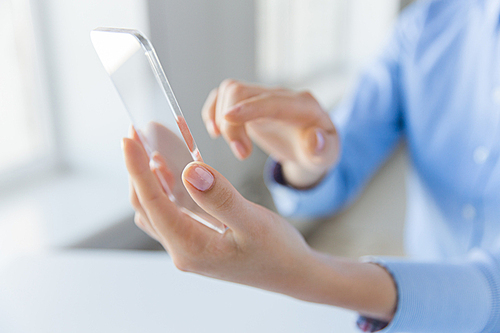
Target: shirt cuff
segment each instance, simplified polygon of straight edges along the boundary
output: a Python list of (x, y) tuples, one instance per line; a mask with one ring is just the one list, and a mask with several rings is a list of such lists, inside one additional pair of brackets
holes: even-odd
[(487, 327), (494, 307), (493, 302), (497, 297), (493, 295), (492, 279), (486, 277), (480, 263), (469, 262), (461, 263), (432, 263), (416, 262), (393, 258), (375, 258), (371, 257), (364, 260), (383, 266), (392, 276), (397, 287), (398, 297), (397, 308), (393, 319), (381, 333), (402, 332), (482, 332)]
[(304, 218), (309, 219), (329, 216), (333, 213), (344, 203), (346, 190), (344, 182), (340, 181), (340, 175), (338, 171), (334, 169), (330, 171), (318, 185), (313, 188), (307, 189), (297, 189), (288, 185), (282, 173), (281, 165), (271, 158), (268, 158), (264, 170), (264, 179), (267, 186), (273, 197), (275, 205), (279, 213), (285, 217)]
[(362, 316), (360, 316), (357, 321), (356, 323), (359, 329), (363, 332), (377, 332), (383, 329), (388, 326), (388, 322)]
[(282, 165), (278, 162), (271, 160), (270, 170), (272, 175), (272, 179), (278, 184), (285, 186), (289, 186), (289, 184), (286, 180), (283, 174)]

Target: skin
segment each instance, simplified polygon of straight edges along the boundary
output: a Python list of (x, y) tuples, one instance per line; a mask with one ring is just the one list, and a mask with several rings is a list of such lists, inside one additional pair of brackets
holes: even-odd
[[(340, 149), (339, 141), (336, 130), (327, 113), (323, 111), (316, 99), (308, 92), (299, 92), (278, 88), (267, 88), (255, 85), (249, 85), (233, 80), (224, 80), (219, 87), (210, 93), (202, 110), (202, 116), (209, 134), (214, 138), (222, 135), (229, 145), (236, 157), (243, 160), (251, 154), (253, 141), (267, 153), (282, 164), (288, 182), (298, 188), (308, 187), (316, 183), (337, 160)], [(318, 142), (318, 135), (323, 138), (322, 143)]]
[[(310, 248), (298, 231), (283, 218), (261, 206), (248, 201), (218, 172), (202, 162), (193, 162), (184, 168), (182, 180), (187, 192), (200, 207), (230, 228), (222, 235), (207, 228), (183, 213), (168, 197), (157, 178), (158, 173), (167, 172), (163, 167), (150, 169), (149, 158), (133, 130), (130, 137), (122, 140), (126, 165), (130, 176), (131, 202), (136, 212), (135, 221), (140, 228), (163, 245), (170, 255), (176, 267), (181, 270), (285, 294), (303, 300), (347, 308), (378, 319), (391, 320), (396, 306), (397, 292), (391, 276), (380, 266), (331, 256), (317, 252)], [(312, 187), (336, 163), (340, 149), (335, 127), (328, 116), (310, 94), (244, 84), (236, 81), (226, 80), (210, 94), (201, 114), (212, 137), (223, 136), (237, 157), (244, 159), (250, 155), (253, 141), (282, 163), (287, 181), (297, 187)], [(324, 137), (318, 140), (318, 132)]]

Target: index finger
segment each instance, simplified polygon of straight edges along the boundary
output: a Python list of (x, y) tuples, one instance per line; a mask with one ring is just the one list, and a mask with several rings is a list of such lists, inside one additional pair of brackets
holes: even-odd
[(216, 124), (215, 120), (216, 106), (218, 94), (218, 89), (213, 89), (209, 94), (202, 108), (202, 118), (204, 122), (208, 132), (209, 132), (210, 136), (214, 138), (220, 135), (220, 132)]
[(122, 140), (126, 165), (138, 199), (141, 205), (155, 229), (164, 234), (169, 232), (180, 223), (180, 212), (174, 203), (170, 201), (154, 174), (151, 170), (149, 164), (149, 159), (144, 149), (139, 142), (126, 138)]
[(314, 124), (328, 116), (322, 109), (318, 102), (308, 92), (296, 94), (276, 93), (269, 93), (256, 96), (248, 99), (234, 106), (231, 110), (226, 113), (225, 118), (228, 122), (239, 123), (243, 123), (261, 118), (271, 118), (299, 124), (306, 126)]

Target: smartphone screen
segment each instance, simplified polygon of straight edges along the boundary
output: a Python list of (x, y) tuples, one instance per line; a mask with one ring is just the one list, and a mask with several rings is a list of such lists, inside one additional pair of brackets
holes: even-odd
[(113, 28), (97, 28), (91, 32), (92, 43), (106, 71), (110, 77), (125, 107), (135, 129), (148, 155), (158, 177), (170, 199), (185, 213), (202, 224), (220, 233), (224, 233), (227, 229), (225, 225), (207, 213), (194, 202), (186, 190), (182, 182), (182, 172), (187, 164), (193, 161), (202, 161), (201, 155), (191, 133), (152, 45), (146, 37), (137, 30)]

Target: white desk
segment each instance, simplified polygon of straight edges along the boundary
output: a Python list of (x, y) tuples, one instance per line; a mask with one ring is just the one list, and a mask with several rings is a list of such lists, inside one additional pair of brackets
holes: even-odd
[(0, 268), (0, 332), (5, 333), (21, 332), (26, 333), (133, 332), (218, 332), (336, 332), (343, 333), (358, 332), (355, 327), (356, 313), (331, 307), (302, 302), (288, 297), (244, 286), (215, 280), (177, 271), (166, 253), (102, 251), (92, 250), (55, 253), (40, 257), (21, 259)]

